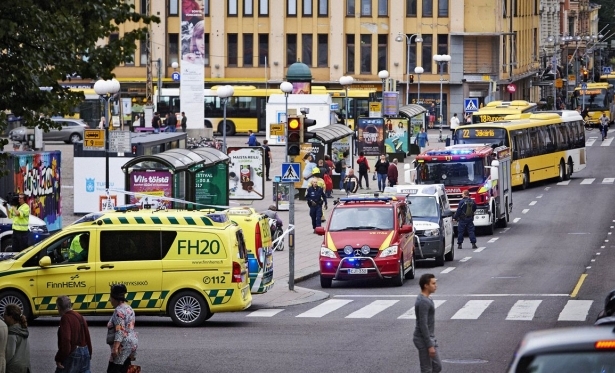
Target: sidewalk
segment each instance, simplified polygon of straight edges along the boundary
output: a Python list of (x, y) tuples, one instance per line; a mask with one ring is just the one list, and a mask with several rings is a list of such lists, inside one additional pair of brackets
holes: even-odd
[[(288, 244), (286, 243), (284, 251), (274, 251), (274, 276), (275, 284), (271, 290), (264, 294), (254, 295), (252, 308), (279, 308), (316, 301), (328, 298), (329, 294), (323, 291), (304, 288), (296, 285), (300, 282), (319, 275), (319, 268), (318, 259), (322, 237), (313, 233), (308, 207), (305, 201), (295, 200), (295, 250), (294, 279), (295, 285), (293, 291), (289, 290), (288, 282), (289, 278), (289, 261)], [(271, 146), (274, 161), (271, 167), (271, 177), (280, 173), (281, 161), (284, 157), (284, 146)], [(273, 204), (271, 196), (272, 182), (266, 182), (267, 194), (268, 198), (259, 201), (255, 201), (249, 205), (259, 211), (265, 211), (269, 205)], [(438, 142), (439, 134), (439, 129), (430, 129), (428, 133), (430, 148), (441, 148), (445, 146), (445, 142)], [(288, 227), (288, 211), (283, 211), (278, 213), (284, 222), (284, 226)], [(333, 199), (345, 196), (338, 188), (333, 190)], [(399, 163), (400, 184), (404, 183), (403, 176), (403, 164)], [(371, 189), (362, 192), (377, 191), (376, 182), (370, 179)], [(323, 212), (327, 219), (334, 205), (330, 202), (329, 209)], [(443, 139), (450, 135), (450, 130), (442, 129), (442, 135)], [(409, 164), (414, 160), (414, 156), (405, 158), (405, 163)]]

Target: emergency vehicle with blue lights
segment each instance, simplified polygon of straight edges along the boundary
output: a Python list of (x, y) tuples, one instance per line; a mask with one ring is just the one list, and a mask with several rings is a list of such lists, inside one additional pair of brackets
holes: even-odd
[(402, 286), (405, 279), (413, 279), (415, 275), (414, 248), (414, 232), (411, 213), (404, 198), (375, 196), (353, 196), (341, 198), (332, 211), (326, 227), (317, 227), (315, 233), (324, 236), (319, 255), (321, 288), (330, 288), (333, 280), (352, 280), (369, 278), (382, 279), (391, 279), (394, 286)]
[(416, 156), (416, 184), (444, 184), (449, 201), (451, 210), (455, 211), (462, 197), (463, 191), (468, 190), (477, 207), (474, 218), (474, 226), (479, 227), (484, 227), (488, 235), (493, 234), (496, 224), (505, 227), (508, 223), (513, 204), (512, 197), (511, 174), (511, 153), (510, 148), (503, 146), (495, 148), (488, 145), (469, 144), (465, 145), (454, 145), (441, 149), (429, 150)]

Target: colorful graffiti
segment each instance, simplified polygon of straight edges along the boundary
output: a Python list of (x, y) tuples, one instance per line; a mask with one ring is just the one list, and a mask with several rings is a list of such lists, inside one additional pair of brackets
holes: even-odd
[(45, 221), (49, 231), (54, 231), (62, 228), (61, 209), (61, 152), (57, 151), (45, 152), (12, 155), (11, 160), (13, 164), (13, 182), (18, 193), (24, 193), (30, 206), (31, 214)]

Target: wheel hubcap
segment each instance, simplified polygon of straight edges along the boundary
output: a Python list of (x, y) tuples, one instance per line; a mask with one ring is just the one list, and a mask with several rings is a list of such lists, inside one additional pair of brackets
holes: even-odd
[(201, 314), (202, 310), (198, 301), (195, 297), (187, 296), (179, 299), (175, 306), (175, 314), (178, 319), (183, 322), (187, 323), (192, 322), (198, 318)]
[(19, 306), (23, 311), (24, 307), (21, 301), (18, 297), (14, 296), (8, 296), (3, 298), (0, 301), (0, 313), (2, 313), (3, 314), (5, 309), (7, 305), (11, 304), (15, 304)]

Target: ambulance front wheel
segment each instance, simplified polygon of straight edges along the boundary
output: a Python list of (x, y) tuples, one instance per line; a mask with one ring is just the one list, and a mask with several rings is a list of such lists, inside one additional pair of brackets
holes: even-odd
[(211, 317), (211, 313), (205, 299), (200, 295), (192, 291), (183, 291), (174, 295), (169, 302), (169, 314), (173, 321), (177, 326), (188, 327), (198, 326)]
[(20, 307), (23, 315), (25, 315), (28, 320), (33, 320), (34, 318), (32, 315), (29, 302), (28, 303), (27, 298), (20, 293), (15, 291), (7, 291), (0, 294), (0, 315), (4, 315), (4, 312), (7, 305), (14, 304)]

